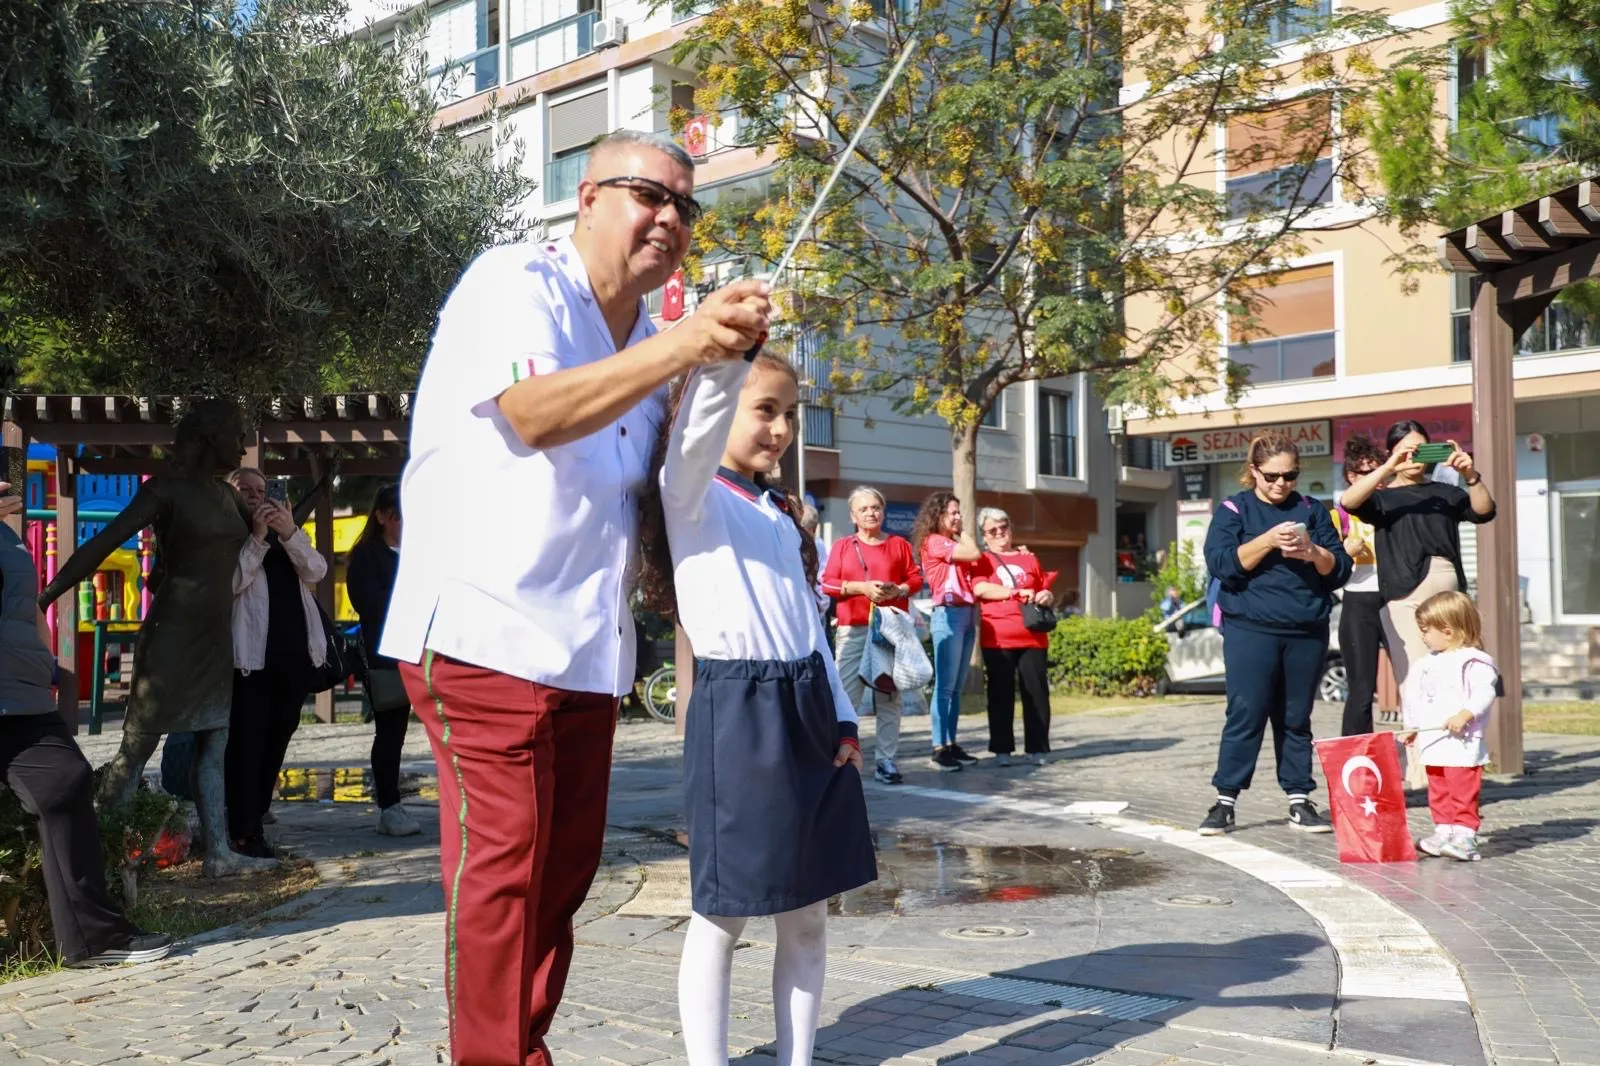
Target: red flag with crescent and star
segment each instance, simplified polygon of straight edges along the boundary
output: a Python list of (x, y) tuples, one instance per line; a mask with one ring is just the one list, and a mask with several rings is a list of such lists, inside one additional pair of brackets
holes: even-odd
[(1384, 731), (1316, 742), (1316, 746), (1328, 789), (1328, 802), (1341, 862), (1365, 863), (1415, 861), (1417, 857), (1407, 820), (1401, 767), (1393, 734)]

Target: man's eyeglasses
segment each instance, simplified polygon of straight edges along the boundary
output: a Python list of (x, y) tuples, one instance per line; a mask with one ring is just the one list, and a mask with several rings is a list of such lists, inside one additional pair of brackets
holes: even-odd
[(1274, 484), (1281, 480), (1292, 482), (1298, 481), (1301, 472), (1298, 468), (1283, 472), (1273, 472), (1258, 470), (1263, 479), (1270, 484)]
[(703, 207), (692, 197), (681, 194), (652, 179), (634, 176), (619, 176), (596, 181), (596, 186), (620, 188), (630, 191), (639, 202), (651, 209), (658, 212), (669, 203), (674, 205), (681, 221), (686, 226), (692, 227), (703, 214)]

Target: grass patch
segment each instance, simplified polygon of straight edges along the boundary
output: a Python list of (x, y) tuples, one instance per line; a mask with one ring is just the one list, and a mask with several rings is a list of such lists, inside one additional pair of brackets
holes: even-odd
[(1523, 703), (1524, 732), (1600, 736), (1600, 702), (1560, 702), (1556, 703)]
[[(303, 895), (318, 884), (313, 865), (307, 862), (293, 862), (264, 873), (212, 880), (202, 877), (200, 860), (193, 860), (167, 870), (152, 872), (140, 886), (139, 903), (128, 916), (143, 929), (166, 933), (180, 940), (254, 917)], [(63, 968), (54, 952), (25, 959), (9, 958), (0, 961), (0, 984), (54, 973)]]

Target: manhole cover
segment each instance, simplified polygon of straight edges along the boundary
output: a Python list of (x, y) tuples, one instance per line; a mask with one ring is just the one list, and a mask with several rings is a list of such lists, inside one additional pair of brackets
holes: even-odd
[(1157, 901), (1164, 905), (1178, 907), (1219, 907), (1232, 905), (1232, 900), (1206, 895), (1178, 895)]
[(942, 930), (941, 935), (946, 938), (969, 941), (1021, 938), (1030, 935), (1029, 930), (995, 925), (979, 925)]

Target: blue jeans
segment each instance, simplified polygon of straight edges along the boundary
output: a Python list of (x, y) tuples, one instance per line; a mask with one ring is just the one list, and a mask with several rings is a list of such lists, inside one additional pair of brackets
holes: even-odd
[(930, 628), (933, 644), (934, 685), (930, 711), (932, 720), (932, 744), (935, 749), (956, 743), (957, 717), (960, 712), (960, 695), (967, 673), (977, 634), (977, 610), (976, 606), (960, 607), (939, 607), (933, 609)]

